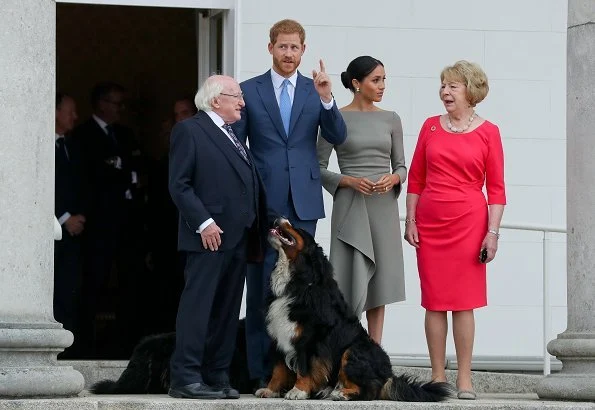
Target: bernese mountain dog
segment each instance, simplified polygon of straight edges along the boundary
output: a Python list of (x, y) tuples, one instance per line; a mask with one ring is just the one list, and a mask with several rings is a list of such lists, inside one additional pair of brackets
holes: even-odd
[(342, 400), (385, 400), (423, 402), (443, 401), (452, 395), (453, 389), (448, 383), (436, 382), (421, 382), (408, 375), (397, 375), (393, 373), (389, 357), (382, 347), (370, 338), (359, 319), (349, 308), (333, 277), (333, 268), (322, 249), (306, 231), (294, 227), (285, 219), (278, 219), (269, 233), (269, 242), (278, 252), (278, 259), (274, 270), (271, 275), (271, 297), (266, 316), (268, 332), (276, 344), (278, 357), (268, 387), (257, 390), (255, 395), (264, 399), (283, 396), (287, 399), (305, 399), (312, 398)]

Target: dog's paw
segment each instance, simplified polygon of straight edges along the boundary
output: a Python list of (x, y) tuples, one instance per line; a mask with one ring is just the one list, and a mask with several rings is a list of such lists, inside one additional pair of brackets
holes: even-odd
[(293, 387), (290, 391), (286, 393), (285, 398), (285, 399), (294, 400), (304, 400), (309, 398), (309, 394), (306, 392), (299, 389), (295, 387)]
[(333, 388), (329, 386), (322, 390), (318, 391), (315, 396), (315, 398), (319, 400), (323, 400), (330, 399), (330, 396), (333, 390)]
[(350, 399), (341, 391), (342, 390), (337, 389), (331, 392), (329, 397), (331, 400), (338, 401), (346, 401)]
[(274, 392), (271, 390), (267, 388), (259, 388), (254, 394), (256, 397), (261, 398), (279, 398), (280, 396), (279, 392)]

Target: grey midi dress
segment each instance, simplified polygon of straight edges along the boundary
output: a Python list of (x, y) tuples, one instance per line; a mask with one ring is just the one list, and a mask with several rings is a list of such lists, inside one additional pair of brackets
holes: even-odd
[[(329, 258), (334, 268), (335, 278), (347, 302), (358, 316), (364, 311), (383, 305), (405, 300), (404, 270), (398, 204), (397, 200), (407, 173), (403, 147), (403, 132), (400, 118), (394, 111), (341, 111), (347, 127), (347, 141), (335, 147), (322, 138), (318, 139), (317, 148), (323, 186), (334, 198), (331, 226), (331, 245)], [(387, 193), (366, 195), (347, 187), (339, 187), (339, 182), (343, 176), (366, 177), (375, 183), (382, 176), (391, 173), (399, 175), (401, 182)], [(327, 169), (330, 155), (334, 148), (336, 152), (340, 173), (333, 172)]]

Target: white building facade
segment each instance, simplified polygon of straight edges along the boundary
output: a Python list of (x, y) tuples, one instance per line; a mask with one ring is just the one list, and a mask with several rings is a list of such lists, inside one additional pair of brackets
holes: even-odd
[[(67, 363), (56, 360), (56, 355), (72, 343), (72, 335), (54, 320), (52, 309), (53, 276), (52, 272), (54, 152), (54, 98), (56, 82), (56, 3), (182, 8), (196, 11), (197, 79), (201, 80), (216, 71), (244, 80), (271, 68), (271, 58), (267, 51), (269, 27), (283, 17), (299, 20), (307, 31), (307, 47), (300, 70), (307, 76), (323, 57), (334, 84), (334, 94), (340, 107), (350, 102), (350, 94), (340, 86), (339, 75), (353, 58), (366, 53), (384, 61), (389, 82), (381, 108), (398, 112), (404, 122), (406, 159), (409, 163), (420, 126), (426, 117), (444, 112), (437, 95), (441, 68), (463, 58), (479, 63), (489, 76), (491, 92), (476, 111), (499, 126), (503, 137), (508, 205), (504, 214), (504, 225), (524, 229), (503, 229), (497, 259), (488, 268), (488, 306), (478, 310), (473, 368), (539, 370), (546, 339), (549, 351), (562, 361), (564, 369), (543, 379), (536, 390), (540, 398), (595, 400), (595, 229), (595, 143), (595, 84), (595, 4), (593, 0), (451, 0), (381, 0), (368, 4), (347, 0), (303, 0), (299, 2), (258, 0), (3, 0), (0, 10), (0, 134), (0, 362), (0, 397), (70, 396), (83, 390), (84, 378)], [(414, 250), (405, 245), (407, 301), (388, 307), (383, 344), (396, 363), (427, 364), (427, 359)], [(319, 221), (317, 238), (328, 251), (331, 198), (326, 194), (327, 219)], [(450, 339), (446, 353), (453, 358), (454, 348)], [(565, 231), (569, 233), (539, 233), (539, 229)], [(542, 280), (544, 265), (550, 278)], [(398, 202), (404, 214), (404, 195)]]
[[(340, 107), (349, 103), (352, 95), (341, 85), (339, 76), (351, 59), (361, 55), (370, 55), (384, 62), (387, 75), (387, 88), (380, 107), (398, 112), (403, 122), (406, 160), (410, 161), (421, 125), (427, 117), (445, 112), (438, 95), (441, 68), (461, 59), (477, 62), (485, 69), (490, 82), (490, 93), (476, 111), (500, 127), (505, 151), (505, 175), (508, 203), (502, 220), (512, 223), (565, 226), (566, 216), (566, 128), (566, 35), (567, 5), (565, 0), (499, 1), (383, 0), (372, 3), (307, 0), (293, 8), (283, 1), (239, 1), (237, 78), (243, 80), (262, 73), (272, 65), (266, 48), (269, 27), (276, 21), (288, 17), (300, 21), (306, 29), (306, 51), (299, 69), (307, 76), (322, 57), (333, 81), (333, 92)], [(542, 233), (503, 229), (497, 258), (488, 268), (488, 306), (476, 311), (475, 367), (488, 367), (492, 359), (502, 368), (526, 368), (543, 354), (543, 258)], [(413, 249), (404, 242), (407, 300), (387, 307), (383, 346), (393, 356), (427, 357), (418, 277)], [(552, 234), (549, 255), (551, 322), (550, 340), (566, 327), (566, 238), (564, 234)], [(318, 222), (317, 238), (328, 252), (332, 197), (325, 192), (327, 218)], [(450, 336), (446, 354), (454, 357), (454, 347)], [(401, 215), (405, 212), (405, 194), (399, 200)]]
[[(504, 223), (566, 228), (566, 38), (567, 0), (492, 1), (462, 0), (447, 2), (440, 0), (379, 0), (370, 5), (354, 1), (306, 0), (293, 4), (287, 1), (253, 0), (115, 0), (61, 1), (57, 3), (77, 3), (194, 8), (211, 11), (198, 17), (199, 80), (212, 73), (209, 57), (217, 43), (209, 26), (209, 15), (223, 17), (222, 47), (223, 73), (233, 75), (241, 81), (262, 73), (271, 67), (271, 57), (267, 50), (269, 27), (282, 18), (294, 18), (306, 28), (306, 51), (299, 70), (307, 76), (323, 58), (333, 83), (333, 91), (339, 107), (351, 101), (350, 93), (341, 86), (339, 75), (352, 59), (360, 55), (370, 55), (384, 62), (387, 75), (387, 88), (381, 108), (398, 112), (403, 122), (406, 160), (410, 161), (421, 125), (428, 116), (443, 113), (444, 109), (438, 97), (439, 75), (443, 67), (463, 58), (479, 63), (489, 76), (490, 94), (477, 108), (477, 112), (500, 127), (505, 151), (505, 176), (508, 202), (503, 219)], [(547, 264), (549, 273), (546, 317), (547, 341), (566, 328), (566, 234), (548, 233), (548, 256), (544, 259), (543, 232), (502, 228), (498, 256), (488, 267), (488, 306), (476, 311), (475, 368), (539, 370), (544, 351), (543, 266)], [(387, 307), (383, 345), (397, 363), (428, 364), (418, 277), (414, 250), (404, 242), (407, 300)], [(332, 198), (325, 193), (327, 218), (319, 221), (317, 238), (328, 252)], [(454, 347), (450, 335), (446, 352), (454, 361)], [(405, 214), (405, 194), (399, 200), (400, 211)], [(333, 156), (331, 167), (337, 167)]]

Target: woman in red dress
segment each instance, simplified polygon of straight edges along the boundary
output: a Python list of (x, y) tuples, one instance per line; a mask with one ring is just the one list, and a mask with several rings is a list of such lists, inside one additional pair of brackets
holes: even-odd
[[(421, 304), (426, 309), (425, 330), (432, 368), (432, 378), (436, 381), (446, 381), (445, 368), (445, 354), (448, 325), (447, 312), (452, 311), (453, 332), (458, 368), (457, 380), (458, 398), (475, 399), (471, 378), (471, 363), (475, 329), (474, 309), (487, 305), (486, 276), (486, 264), (495, 258), (497, 249), (500, 223), (506, 201), (504, 183), (504, 165), (502, 145), (498, 127), (475, 113), (475, 106), (485, 98), (489, 89), (486, 75), (478, 65), (463, 60), (442, 70), (440, 96), (447, 114), (427, 118), (421, 129), (410, 169), (406, 203), (407, 209), (405, 240), (416, 248), (422, 296)], [(487, 203), (483, 191), (484, 183), (487, 191)]]

